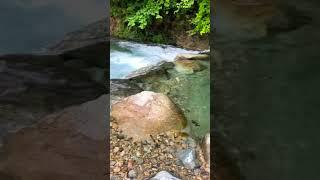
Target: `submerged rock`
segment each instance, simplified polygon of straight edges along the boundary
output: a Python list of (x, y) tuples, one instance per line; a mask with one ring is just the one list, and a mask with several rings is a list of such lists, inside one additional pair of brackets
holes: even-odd
[(191, 169), (197, 168), (198, 164), (196, 157), (196, 153), (194, 149), (187, 149), (185, 150), (181, 150), (181, 151), (177, 153), (177, 155), (179, 159), (183, 164), (186, 168)]
[(186, 126), (186, 121), (184, 116), (179, 108), (173, 103), (169, 97), (163, 94), (149, 91), (144, 91), (142, 92), (125, 98), (119, 102), (115, 103), (112, 107), (111, 116), (119, 125), (120, 129), (122, 129), (124, 134), (125, 134), (136, 139), (143, 139), (147, 138), (151, 135), (157, 134), (168, 131), (173, 130), (179, 130)]
[(198, 61), (188, 60), (178, 60), (174, 62), (175, 66), (175, 69), (180, 73), (188, 74), (192, 74), (197, 71), (200, 71), (201, 70), (201, 66), (199, 62)]
[(128, 79), (139, 79), (143, 77), (144, 76), (150, 76), (158, 74), (159, 75), (164, 75), (166, 74), (166, 70), (170, 69), (174, 67), (174, 64), (171, 62), (162, 61), (158, 63), (154, 65), (153, 65), (138, 69), (139, 70), (134, 71), (125, 77)]
[(134, 83), (130, 82), (130, 80), (124, 79), (111, 79), (110, 82), (110, 106), (124, 98), (138, 93), (142, 91), (143, 91), (139, 86)]
[(158, 173), (157, 172), (156, 176), (155, 176), (149, 180), (180, 180), (180, 179), (173, 176), (169, 173), (165, 171), (162, 171)]

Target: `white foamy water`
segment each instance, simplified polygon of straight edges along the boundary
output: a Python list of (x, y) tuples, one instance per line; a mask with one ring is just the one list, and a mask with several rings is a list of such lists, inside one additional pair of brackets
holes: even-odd
[(159, 62), (164, 60), (169, 61), (173, 61), (177, 54), (186, 53), (198, 53), (198, 51), (192, 51), (184, 49), (166, 45), (150, 45), (131, 42), (123, 41), (111, 41), (110, 62), (110, 79), (122, 79), (131, 72), (136, 70), (140, 68), (155, 64)]

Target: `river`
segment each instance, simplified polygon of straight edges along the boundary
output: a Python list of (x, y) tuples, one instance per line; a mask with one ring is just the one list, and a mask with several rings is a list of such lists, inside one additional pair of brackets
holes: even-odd
[(125, 41), (112, 40), (110, 47), (110, 79), (122, 79), (131, 72), (136, 70), (140, 68), (155, 64), (159, 62), (164, 60), (169, 61), (173, 61), (176, 55), (182, 53), (198, 53), (198, 51), (193, 51), (175, 47), (167, 45), (154, 45), (137, 43), (133, 42)]

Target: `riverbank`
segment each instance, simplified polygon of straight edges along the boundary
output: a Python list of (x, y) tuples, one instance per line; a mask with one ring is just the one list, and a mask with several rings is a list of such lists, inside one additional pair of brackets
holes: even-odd
[(117, 39), (121, 39), (125, 40), (134, 41), (142, 43), (146, 43), (165, 44), (187, 49), (192, 50), (196, 50), (200, 51), (209, 49), (209, 36), (207, 35), (202, 36), (198, 35), (194, 35), (190, 36), (187, 32), (191, 29), (189, 23), (181, 21), (170, 21), (166, 23), (166, 26), (162, 26), (156, 25), (150, 29), (146, 32), (142, 31), (138, 32), (137, 31), (129, 30), (125, 25), (123, 19), (111, 16), (109, 22), (110, 20), (110, 36)]

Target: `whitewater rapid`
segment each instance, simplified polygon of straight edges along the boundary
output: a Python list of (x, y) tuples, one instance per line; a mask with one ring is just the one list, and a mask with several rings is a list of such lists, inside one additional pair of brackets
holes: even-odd
[(131, 72), (136, 70), (140, 68), (155, 64), (163, 60), (168, 61), (173, 61), (177, 54), (186, 53), (193, 53), (195, 54), (200, 52), (198, 51), (193, 51), (175, 47), (167, 45), (151, 45), (125, 41), (111, 41), (110, 56), (110, 79), (122, 79)]

